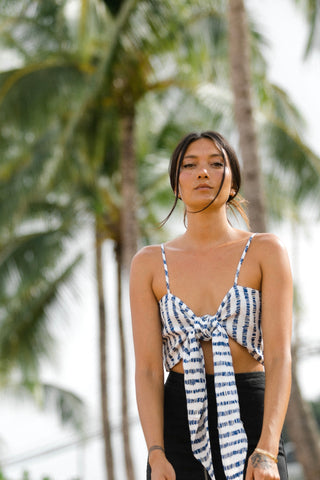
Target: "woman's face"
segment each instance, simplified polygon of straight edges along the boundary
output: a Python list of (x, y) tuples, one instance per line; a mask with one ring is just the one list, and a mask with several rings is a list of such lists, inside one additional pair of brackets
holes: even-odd
[(210, 203), (217, 194), (219, 190), (223, 177), (225, 167), (225, 178), (220, 193), (213, 203), (215, 207), (226, 203), (232, 191), (232, 174), (227, 157), (225, 153), (226, 163), (221, 152), (211, 140), (203, 138), (192, 142), (186, 151), (184, 158), (181, 165), (179, 179), (179, 196), (185, 204), (188, 210), (195, 211), (203, 208)]

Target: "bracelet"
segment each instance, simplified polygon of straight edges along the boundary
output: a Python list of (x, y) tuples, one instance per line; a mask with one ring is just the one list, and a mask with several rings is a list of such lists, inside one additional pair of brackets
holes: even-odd
[(161, 450), (164, 454), (165, 452), (165, 451), (163, 447), (159, 445), (154, 445), (150, 447), (148, 451), (148, 461), (149, 459), (150, 453), (154, 450)]
[(277, 457), (272, 454), (269, 452), (265, 450), (258, 448), (256, 448), (255, 451), (256, 452), (266, 456), (273, 460), (276, 463), (278, 463), (278, 461)]

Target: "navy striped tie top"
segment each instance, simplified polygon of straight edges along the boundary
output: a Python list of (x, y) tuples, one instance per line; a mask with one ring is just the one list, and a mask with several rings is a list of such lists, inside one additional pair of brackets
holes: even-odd
[(179, 298), (170, 292), (169, 278), (164, 245), (161, 246), (167, 289), (167, 293), (160, 299), (159, 304), (162, 323), (163, 351), (166, 370), (172, 369), (178, 362), (183, 361), (185, 386), (190, 434), (193, 453), (206, 469), (211, 479), (215, 480), (209, 437), (205, 367), (203, 353), (200, 341), (212, 340), (215, 386), (217, 405), (219, 439), (222, 462), (227, 480), (242, 479), (247, 450), (247, 438), (240, 417), (238, 397), (231, 354), (228, 339), (230, 337), (245, 348), (258, 361), (263, 365), (263, 346), (261, 328), (261, 294), (259, 290), (238, 285), (238, 279), (241, 267), (254, 234), (248, 240), (237, 267), (234, 283), (223, 299), (215, 315), (204, 315), (199, 317)]

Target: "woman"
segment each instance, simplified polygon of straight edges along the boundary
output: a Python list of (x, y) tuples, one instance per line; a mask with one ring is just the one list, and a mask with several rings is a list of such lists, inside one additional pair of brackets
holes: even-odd
[[(147, 478), (154, 480), (173, 480), (228, 479), (261, 480), (288, 479), (281, 434), (289, 397), (291, 360), (290, 352), (292, 305), (292, 281), (287, 253), (276, 236), (269, 234), (252, 234), (231, 225), (227, 215), (228, 207), (235, 208), (244, 216), (238, 194), (240, 183), (239, 165), (235, 152), (220, 134), (210, 131), (200, 134), (189, 134), (180, 141), (171, 158), (170, 178), (176, 204), (179, 198), (185, 205), (186, 233), (160, 246), (148, 246), (139, 251), (132, 261), (130, 291), (136, 362), (136, 390), (139, 413), (149, 453)], [(163, 360), (169, 374), (164, 386)]]

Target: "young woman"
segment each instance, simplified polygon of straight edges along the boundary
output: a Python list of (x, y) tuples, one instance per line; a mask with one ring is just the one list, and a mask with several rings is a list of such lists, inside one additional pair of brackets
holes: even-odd
[[(228, 220), (227, 210), (234, 207), (244, 214), (237, 196), (240, 186), (240, 170), (235, 152), (220, 134), (209, 131), (199, 134), (190, 134), (181, 140), (171, 157), (170, 178), (176, 204), (179, 198), (185, 205), (186, 233), (160, 246), (148, 246), (139, 251), (132, 262), (130, 292), (136, 363), (136, 392), (140, 418), (149, 452), (148, 459), (147, 479), (158, 480), (271, 480), (288, 478), (281, 433), (290, 393), (292, 292), (292, 281), (287, 253), (277, 236), (265, 233), (253, 234), (233, 227)], [(169, 374), (164, 386), (163, 361)]]

